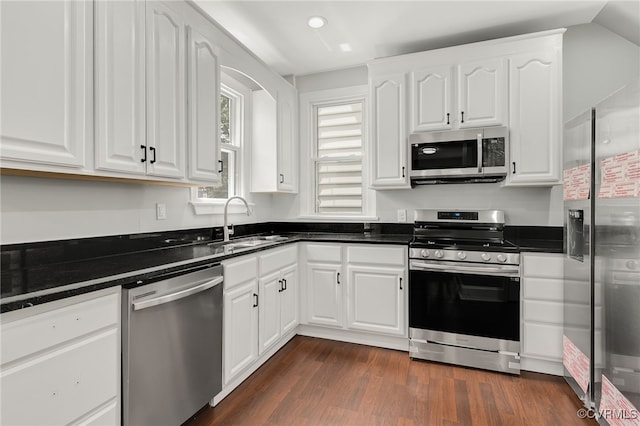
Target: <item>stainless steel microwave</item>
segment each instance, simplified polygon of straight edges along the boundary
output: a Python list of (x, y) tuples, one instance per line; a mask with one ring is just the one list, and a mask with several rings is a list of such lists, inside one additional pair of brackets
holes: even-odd
[(410, 135), (409, 140), (411, 151), (411, 167), (410, 176), (412, 184), (451, 183), (456, 182), (496, 182), (504, 179), (507, 174), (508, 148), (508, 129), (504, 127), (489, 127), (483, 128), (450, 131), (414, 133)]

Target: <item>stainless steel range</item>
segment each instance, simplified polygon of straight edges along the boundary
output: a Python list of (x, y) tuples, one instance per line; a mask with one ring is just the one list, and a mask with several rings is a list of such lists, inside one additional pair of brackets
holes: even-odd
[(410, 246), (409, 317), (410, 357), (516, 374), (520, 373), (520, 256), (518, 247), (504, 240), (504, 212), (497, 210), (453, 211), (417, 210), (415, 214), (414, 238)]

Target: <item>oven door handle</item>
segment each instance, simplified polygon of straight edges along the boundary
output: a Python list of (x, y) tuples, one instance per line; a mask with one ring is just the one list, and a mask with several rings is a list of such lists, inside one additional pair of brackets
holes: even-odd
[(412, 260), (409, 265), (411, 270), (442, 272), (459, 273), (466, 274), (487, 275), (513, 277), (519, 277), (519, 266), (512, 265), (480, 266), (475, 266), (442, 264), (426, 263)]

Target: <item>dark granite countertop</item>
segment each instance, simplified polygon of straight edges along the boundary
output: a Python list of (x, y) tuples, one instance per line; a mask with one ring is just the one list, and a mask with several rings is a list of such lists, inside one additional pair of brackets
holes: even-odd
[[(18, 244), (2, 246), (2, 272), (1, 279), (0, 312), (6, 312), (117, 285), (129, 286), (138, 285), (160, 275), (176, 272), (189, 267), (221, 262), (227, 259), (301, 241), (345, 243), (394, 244), (407, 245), (412, 239), (412, 224), (370, 224), (371, 232), (363, 232), (363, 224), (325, 223), (316, 224), (302, 223), (276, 223), (240, 225), (236, 227), (237, 241), (256, 235), (278, 234), (288, 238), (283, 241), (274, 241), (254, 247), (240, 247), (232, 249), (221, 241), (222, 228), (216, 228), (104, 237), (36, 243)], [(524, 251), (559, 253), (563, 252), (561, 228), (545, 227), (511, 227), (505, 236)]]

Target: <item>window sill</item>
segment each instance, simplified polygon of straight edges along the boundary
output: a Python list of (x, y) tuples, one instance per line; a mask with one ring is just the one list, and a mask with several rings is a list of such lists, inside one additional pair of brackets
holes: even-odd
[(333, 215), (307, 215), (303, 216), (298, 216), (296, 220), (307, 221), (318, 221), (331, 222), (335, 221), (348, 222), (375, 222), (380, 220), (380, 217), (370, 216), (355, 216)]
[[(193, 207), (195, 215), (217, 215), (222, 216), (224, 213), (224, 207), (227, 201), (228, 200), (214, 200), (212, 201), (191, 201), (189, 202)], [(239, 201), (237, 202), (231, 202), (228, 207), (228, 215), (246, 215), (246, 208), (243, 203)], [(252, 214), (255, 210), (255, 204), (249, 202), (249, 207)]]

